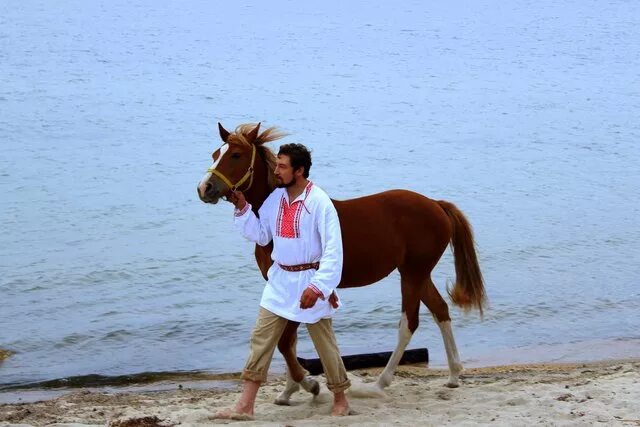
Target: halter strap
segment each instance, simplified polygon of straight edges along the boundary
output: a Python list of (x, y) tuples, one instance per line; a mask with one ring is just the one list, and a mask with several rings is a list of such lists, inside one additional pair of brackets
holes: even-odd
[(244, 175), (236, 184), (232, 184), (232, 182), (219, 171), (211, 167), (206, 171), (215, 175), (219, 178), (228, 186), (231, 191), (235, 191), (249, 179), (249, 185), (242, 191), (246, 191), (251, 188), (253, 181), (254, 165), (256, 153), (256, 146), (252, 144), (253, 151), (250, 165), (247, 171)]

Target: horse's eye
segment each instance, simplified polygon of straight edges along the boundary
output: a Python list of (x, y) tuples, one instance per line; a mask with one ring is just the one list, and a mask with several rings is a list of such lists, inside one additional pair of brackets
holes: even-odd
[(241, 156), (241, 154), (239, 153), (232, 153), (231, 157), (234, 159), (239, 159)]

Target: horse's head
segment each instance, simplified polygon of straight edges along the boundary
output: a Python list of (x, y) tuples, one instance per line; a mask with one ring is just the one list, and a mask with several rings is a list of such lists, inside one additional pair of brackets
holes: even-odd
[(243, 193), (261, 191), (266, 187), (271, 187), (269, 170), (273, 161), (273, 154), (263, 144), (285, 136), (277, 131), (276, 128), (269, 128), (260, 134), (260, 122), (256, 125), (249, 124), (241, 125), (232, 133), (228, 131), (218, 122), (219, 133), (224, 144), (212, 153), (213, 164), (198, 185), (197, 191), (200, 199), (206, 203), (217, 203), (221, 197), (228, 197), (233, 190), (243, 191)]

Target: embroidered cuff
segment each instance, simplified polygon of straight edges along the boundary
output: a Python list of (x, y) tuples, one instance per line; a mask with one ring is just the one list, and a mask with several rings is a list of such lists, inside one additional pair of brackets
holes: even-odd
[(317, 294), (320, 299), (325, 300), (325, 298), (322, 292), (313, 284), (309, 284), (308, 287), (309, 288), (315, 293)]
[(234, 216), (237, 217), (243, 216), (251, 207), (251, 205), (247, 202), (244, 207), (240, 210), (238, 209), (234, 209)]

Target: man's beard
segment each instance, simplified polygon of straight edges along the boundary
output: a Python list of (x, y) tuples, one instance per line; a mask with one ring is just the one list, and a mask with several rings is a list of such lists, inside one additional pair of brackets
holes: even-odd
[(276, 185), (277, 188), (287, 188), (293, 186), (296, 182), (296, 178), (294, 175), (289, 183), (278, 182)]

